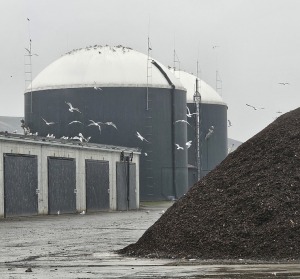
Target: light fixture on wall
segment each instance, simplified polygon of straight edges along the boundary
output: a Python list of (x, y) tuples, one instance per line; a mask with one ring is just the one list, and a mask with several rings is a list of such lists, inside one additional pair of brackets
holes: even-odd
[(133, 153), (132, 151), (129, 155), (130, 160), (132, 163), (133, 157)]
[(124, 151), (122, 151), (120, 155), (120, 161), (124, 161)]

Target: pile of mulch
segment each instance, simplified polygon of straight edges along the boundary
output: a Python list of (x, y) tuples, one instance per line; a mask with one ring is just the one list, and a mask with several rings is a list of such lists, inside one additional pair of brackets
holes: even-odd
[(263, 130), (226, 157), (226, 159), (205, 177), (197, 183), (180, 199), (176, 202), (162, 215), (160, 219), (149, 228), (137, 242), (117, 251), (121, 254), (144, 257), (175, 258), (222, 259), (285, 260), (300, 259), (300, 108), (281, 116)]

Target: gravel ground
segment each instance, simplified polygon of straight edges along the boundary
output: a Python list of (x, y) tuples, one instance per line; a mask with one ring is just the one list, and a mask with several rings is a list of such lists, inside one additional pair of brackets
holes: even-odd
[(242, 260), (236, 263), (230, 262), (222, 262), (200, 261), (193, 259), (186, 260), (156, 259), (125, 257), (118, 255), (115, 251), (129, 244), (137, 241), (145, 231), (149, 227), (171, 206), (172, 202), (164, 202), (160, 203), (146, 203), (141, 205), (141, 210), (126, 212), (115, 212), (77, 215), (42, 216), (6, 219), (1, 219), (0, 224), (1, 241), (0, 246), (0, 278), (6, 279), (33, 278), (39, 279), (52, 278), (131, 278), (300, 278), (300, 265), (295, 263), (291, 264), (261, 263), (246, 263)]

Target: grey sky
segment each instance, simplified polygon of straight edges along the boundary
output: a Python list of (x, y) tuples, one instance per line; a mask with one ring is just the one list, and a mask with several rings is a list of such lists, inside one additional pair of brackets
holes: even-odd
[[(65, 53), (73, 49), (95, 44), (104, 45), (124, 45), (145, 53), (147, 52), (147, 37), (149, 32), (152, 48), (152, 56), (166, 65), (173, 66), (173, 52), (175, 47), (181, 69), (196, 74), (197, 58), (199, 61), (200, 75), (202, 79), (215, 88), (216, 82), (216, 72), (218, 68), (222, 81), (222, 97), (228, 105), (228, 117), (233, 125), (228, 130), (229, 137), (243, 141), (247, 140), (269, 124), (279, 115), (278, 111), (285, 112), (297, 108), (300, 101), (299, 91), (300, 87), (300, 28), (300, 1), (294, 0), (108, 0), (0, 0), (1, 7), (0, 28), (1, 40), (0, 49), (0, 115), (20, 116), (24, 114), (24, 101), (23, 94), (25, 86), (24, 65), (25, 47), (29, 47), (29, 35), (32, 40), (32, 51), (40, 56), (33, 56), (33, 77), (48, 65)], [(245, 104), (266, 108), (255, 111)], [(279, 85), (278, 82), (289, 82), (291, 85)], [(214, 45), (220, 46), (213, 50)]]

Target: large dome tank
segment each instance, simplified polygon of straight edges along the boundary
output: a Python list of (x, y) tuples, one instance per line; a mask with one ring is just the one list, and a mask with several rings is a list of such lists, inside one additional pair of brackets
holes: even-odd
[[(130, 147), (137, 147), (141, 148), (140, 169), (140, 200), (163, 200), (173, 197), (177, 198), (181, 196), (187, 191), (188, 185), (187, 154), (186, 150), (176, 149), (176, 143), (184, 146), (187, 140), (187, 127), (182, 123), (176, 123), (176, 119), (186, 119), (186, 91), (179, 80), (162, 64), (146, 55), (123, 46), (95, 46), (74, 50), (64, 55), (45, 68), (33, 81), (25, 93), (25, 121), (33, 133), (37, 132), (41, 135), (53, 134), (56, 138), (61, 137), (75, 137), (80, 133), (86, 138), (90, 137), (90, 142)], [(71, 103), (73, 107), (78, 108), (80, 112), (76, 111), (71, 112), (67, 103)], [(100, 123), (100, 127), (91, 125), (92, 121)], [(145, 138), (143, 141), (137, 137), (137, 132)], [(50, 126), (45, 122), (55, 122)]]
[[(188, 151), (189, 183), (190, 187), (197, 181), (217, 166), (227, 155), (227, 111), (228, 107), (219, 94), (208, 84), (194, 75), (181, 70), (171, 70), (187, 90), (187, 119), (189, 123), (187, 133), (188, 136), (187, 141), (191, 141), (191, 145)], [(198, 91), (200, 97), (199, 110), (199, 117), (197, 121), (197, 105), (195, 101), (195, 92)], [(198, 137), (200, 141), (196, 141)], [(197, 125), (199, 128), (197, 131)]]

